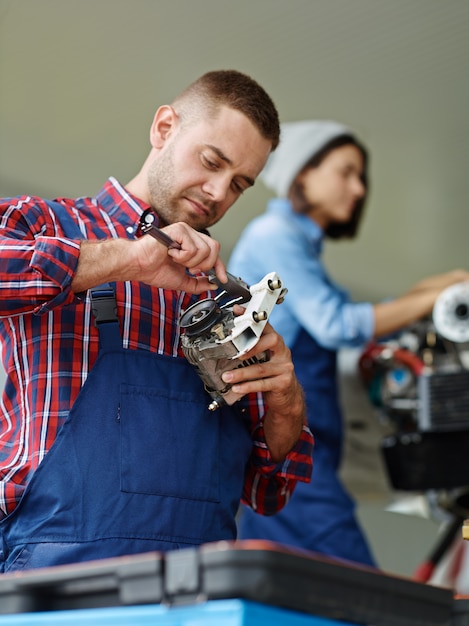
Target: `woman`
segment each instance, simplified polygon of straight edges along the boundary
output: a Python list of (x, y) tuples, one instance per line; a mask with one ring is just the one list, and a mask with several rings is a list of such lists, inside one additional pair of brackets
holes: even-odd
[(395, 331), (430, 313), (437, 296), (447, 286), (469, 278), (469, 272), (458, 270), (425, 279), (399, 298), (379, 304), (353, 302), (345, 290), (331, 280), (322, 261), (323, 242), (327, 238), (353, 238), (357, 233), (368, 193), (368, 151), (350, 129), (334, 121), (312, 120), (282, 124), (280, 145), (270, 157), (260, 177), (278, 197), (268, 202), (267, 211), (249, 224), (233, 250), (228, 269), (252, 285), (269, 272), (277, 271), (288, 291), (285, 301), (274, 309), (269, 320), (291, 349), (296, 372), (306, 394), (309, 425), (315, 437), (314, 469), (311, 484), (298, 484), (288, 505), (279, 513), (271, 517), (264, 517), (244, 508), (240, 523), (240, 538), (263, 538), (368, 565), (375, 565), (374, 557), (355, 516), (355, 504), (338, 476), (342, 452), (343, 420), (339, 401), (336, 362), (338, 348), (364, 345), (369, 340)]

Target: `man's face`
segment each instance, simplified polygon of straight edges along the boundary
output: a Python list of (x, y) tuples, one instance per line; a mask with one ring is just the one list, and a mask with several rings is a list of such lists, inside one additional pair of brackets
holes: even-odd
[(271, 149), (271, 142), (263, 138), (255, 126), (241, 112), (222, 106), (216, 118), (199, 121), (186, 127), (177, 126), (171, 133), (149, 167), (148, 180), (150, 203), (157, 211), (163, 221), (167, 224), (182, 221), (199, 230), (207, 228), (217, 222), (246, 189), (250, 188), (265, 164)]

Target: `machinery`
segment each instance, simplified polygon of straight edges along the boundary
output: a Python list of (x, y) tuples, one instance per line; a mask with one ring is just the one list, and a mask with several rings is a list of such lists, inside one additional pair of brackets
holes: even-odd
[(386, 340), (372, 343), (365, 348), (359, 360), (359, 369), (372, 403), (379, 408), (380, 418), (389, 426), (389, 434), (381, 443), (391, 483), (397, 489), (408, 490), (445, 489), (469, 485), (469, 467), (466, 461), (469, 444), (469, 283), (463, 282), (444, 290), (437, 299), (431, 316), (418, 322)]
[(391, 485), (397, 490), (424, 492), (433, 517), (446, 519), (444, 529), (430, 553), (415, 571), (413, 579), (427, 583), (437, 566), (448, 552), (462, 527), (464, 540), (469, 538), (469, 465), (466, 460), (469, 448), (469, 282), (462, 282), (448, 288), (441, 293), (434, 305), (432, 315), (408, 327), (394, 337), (368, 345), (359, 359), (359, 370), (373, 405), (378, 407), (380, 418), (388, 425), (389, 433), (382, 441), (382, 451)]
[(259, 282), (249, 288), (249, 300), (243, 299), (245, 310), (241, 315), (235, 315), (233, 305), (240, 302), (240, 297), (220, 304), (224, 296), (229, 295), (229, 287), (223, 290), (214, 298), (201, 300), (188, 308), (180, 318), (180, 325), (183, 331), (181, 338), (182, 348), (187, 359), (197, 370), (212, 400), (209, 406), (209, 410), (215, 410), (224, 404), (233, 404), (239, 397), (231, 391), (231, 386), (224, 382), (221, 377), (224, 372), (238, 367), (242, 367), (257, 362), (266, 362), (269, 358), (268, 353), (263, 352), (247, 360), (242, 359), (244, 355), (255, 347), (263, 331), (274, 305), (281, 302), (286, 292), (277, 274), (273, 272), (267, 275)]

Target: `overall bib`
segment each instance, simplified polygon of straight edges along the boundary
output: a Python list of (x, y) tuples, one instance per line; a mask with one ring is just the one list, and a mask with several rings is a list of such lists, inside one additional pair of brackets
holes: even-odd
[[(111, 320), (98, 323), (100, 343), (99, 355), (53, 445), (33, 475), (16, 509), (0, 523), (3, 571), (13, 571), (151, 551), (162, 551), (236, 537), (235, 517), (242, 492), (245, 470), (252, 448), (248, 417), (236, 405), (211, 412), (207, 407), (210, 401), (195, 370), (185, 359), (159, 355), (145, 350), (123, 349), (118, 320), (111, 313)], [(113, 288), (96, 291), (98, 298), (113, 298)]]
[(309, 334), (302, 329), (292, 349), (292, 356), (297, 376), (305, 391), (308, 413), (308, 422), (315, 438), (313, 475), (310, 483), (299, 482), (288, 504), (279, 513), (265, 519), (244, 507), (240, 525), (240, 538), (262, 538), (369, 565), (375, 564), (369, 548), (355, 517), (355, 504), (338, 477), (342, 451), (343, 429), (342, 416), (339, 404), (336, 373), (336, 352), (321, 347)]

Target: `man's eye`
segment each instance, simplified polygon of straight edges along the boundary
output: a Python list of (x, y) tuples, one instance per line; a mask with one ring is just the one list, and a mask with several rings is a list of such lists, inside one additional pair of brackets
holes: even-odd
[(207, 168), (212, 169), (216, 169), (218, 168), (218, 164), (214, 162), (205, 155), (202, 154), (202, 159), (203, 163)]
[(234, 190), (236, 193), (241, 194), (245, 191), (245, 188), (240, 184), (234, 180), (232, 183), (232, 186)]

